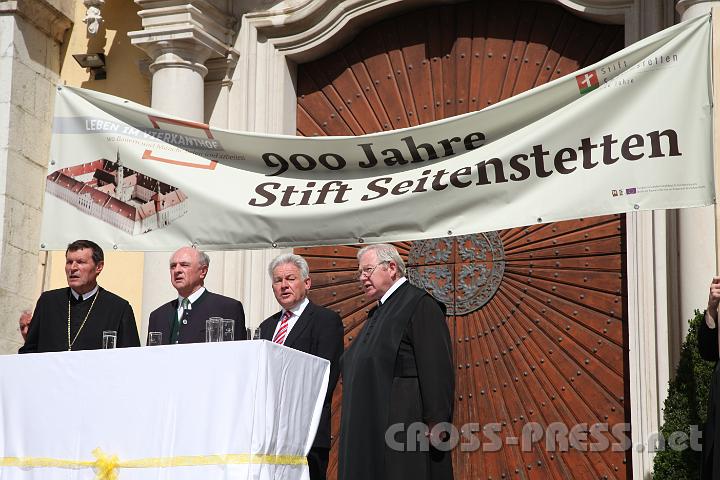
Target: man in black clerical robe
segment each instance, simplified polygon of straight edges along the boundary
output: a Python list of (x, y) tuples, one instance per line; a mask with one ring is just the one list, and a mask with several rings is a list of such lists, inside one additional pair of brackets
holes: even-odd
[(211, 317), (217, 317), (234, 320), (234, 340), (244, 340), (246, 336), (244, 310), (241, 302), (231, 298), (210, 292), (203, 285), (209, 266), (209, 257), (202, 251), (189, 247), (182, 247), (172, 254), (170, 261), (170, 269), (171, 283), (178, 293), (177, 298), (159, 307), (150, 314), (148, 332), (162, 332), (162, 344), (203, 343), (206, 338), (206, 320)]
[(707, 408), (707, 419), (702, 438), (702, 459), (701, 480), (716, 480), (720, 475), (720, 425), (720, 414), (718, 402), (720, 402), (720, 376), (718, 323), (718, 305), (720, 301), (720, 277), (714, 277), (710, 285), (709, 299), (704, 321), (700, 323), (698, 335), (698, 346), (701, 357), (706, 360), (716, 362), (715, 368), (711, 379), (710, 396)]
[[(392, 245), (379, 244), (366, 247), (358, 252), (360, 281), (367, 297), (380, 302), (379, 306), (372, 310), (362, 330), (346, 351), (342, 359), (343, 396), (342, 400), (338, 480), (392, 480), (396, 479), (431, 480), (450, 480), (453, 476), (450, 452), (443, 452), (433, 447), (425, 448), (415, 435), (406, 435), (409, 426), (420, 422), (431, 429), (438, 424), (452, 421), (454, 388), (454, 373), (450, 338), (443, 307), (426, 292), (409, 284), (404, 277), (405, 269), (402, 259)], [(403, 429), (393, 428), (397, 424), (403, 424)], [(390, 430), (390, 442), (385, 440)]]
[(104, 253), (98, 245), (88, 240), (78, 240), (67, 245), (65, 270), (68, 287), (44, 292), (39, 298), (30, 323), (25, 344), (19, 349), (19, 353), (25, 353), (98, 349), (102, 348), (103, 331), (110, 330), (117, 332), (116, 347), (140, 346), (140, 342), (132, 308), (126, 300), (104, 289), (97, 284), (97, 278), (104, 266)]

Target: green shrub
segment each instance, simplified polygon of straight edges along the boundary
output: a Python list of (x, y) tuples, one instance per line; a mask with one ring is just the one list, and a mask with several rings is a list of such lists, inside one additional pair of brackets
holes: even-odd
[[(697, 329), (700, 322), (704, 321), (703, 313), (696, 310), (694, 319), (690, 323), (689, 332), (683, 344), (675, 378), (670, 381), (668, 395), (664, 403), (662, 434), (666, 441), (672, 432), (685, 432), (689, 437), (691, 425), (697, 425), (701, 431), (706, 419), (710, 385), (714, 364), (703, 360), (699, 354), (697, 346)], [(681, 451), (667, 448), (656, 453), (654, 460), (654, 469), (653, 476), (655, 480), (696, 480), (700, 477), (701, 453), (688, 448)]]

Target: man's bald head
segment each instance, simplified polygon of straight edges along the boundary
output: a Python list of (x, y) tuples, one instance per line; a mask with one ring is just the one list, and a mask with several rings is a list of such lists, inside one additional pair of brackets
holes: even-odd
[(209, 257), (203, 252), (191, 247), (182, 247), (173, 254), (170, 260), (170, 267), (171, 281), (180, 296), (187, 297), (204, 285), (204, 280), (207, 274), (209, 265)]

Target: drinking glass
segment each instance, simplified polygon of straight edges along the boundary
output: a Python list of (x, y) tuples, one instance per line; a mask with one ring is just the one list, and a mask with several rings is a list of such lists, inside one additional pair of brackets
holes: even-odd
[(147, 345), (150, 346), (157, 346), (162, 345), (162, 332), (149, 332), (148, 337)]
[(206, 320), (206, 342), (221, 342), (223, 339), (222, 331), (223, 329), (223, 319), (220, 317), (211, 317)]
[(104, 330), (102, 340), (102, 349), (112, 349), (116, 348), (117, 332), (112, 330)]
[(234, 319), (222, 319), (222, 341), (234, 341), (234, 327), (235, 323)]
[(261, 331), (260, 327), (257, 327), (254, 332), (252, 339), (255, 340), (260, 340), (261, 338)]

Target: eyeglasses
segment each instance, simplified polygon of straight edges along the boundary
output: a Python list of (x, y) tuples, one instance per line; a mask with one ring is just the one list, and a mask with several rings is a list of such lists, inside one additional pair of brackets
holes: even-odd
[(370, 278), (378, 266), (385, 263), (389, 263), (386, 261), (382, 262), (380, 262), (370, 267), (370, 266), (359, 269), (356, 272), (355, 278), (359, 280), (364, 276), (368, 278)]

